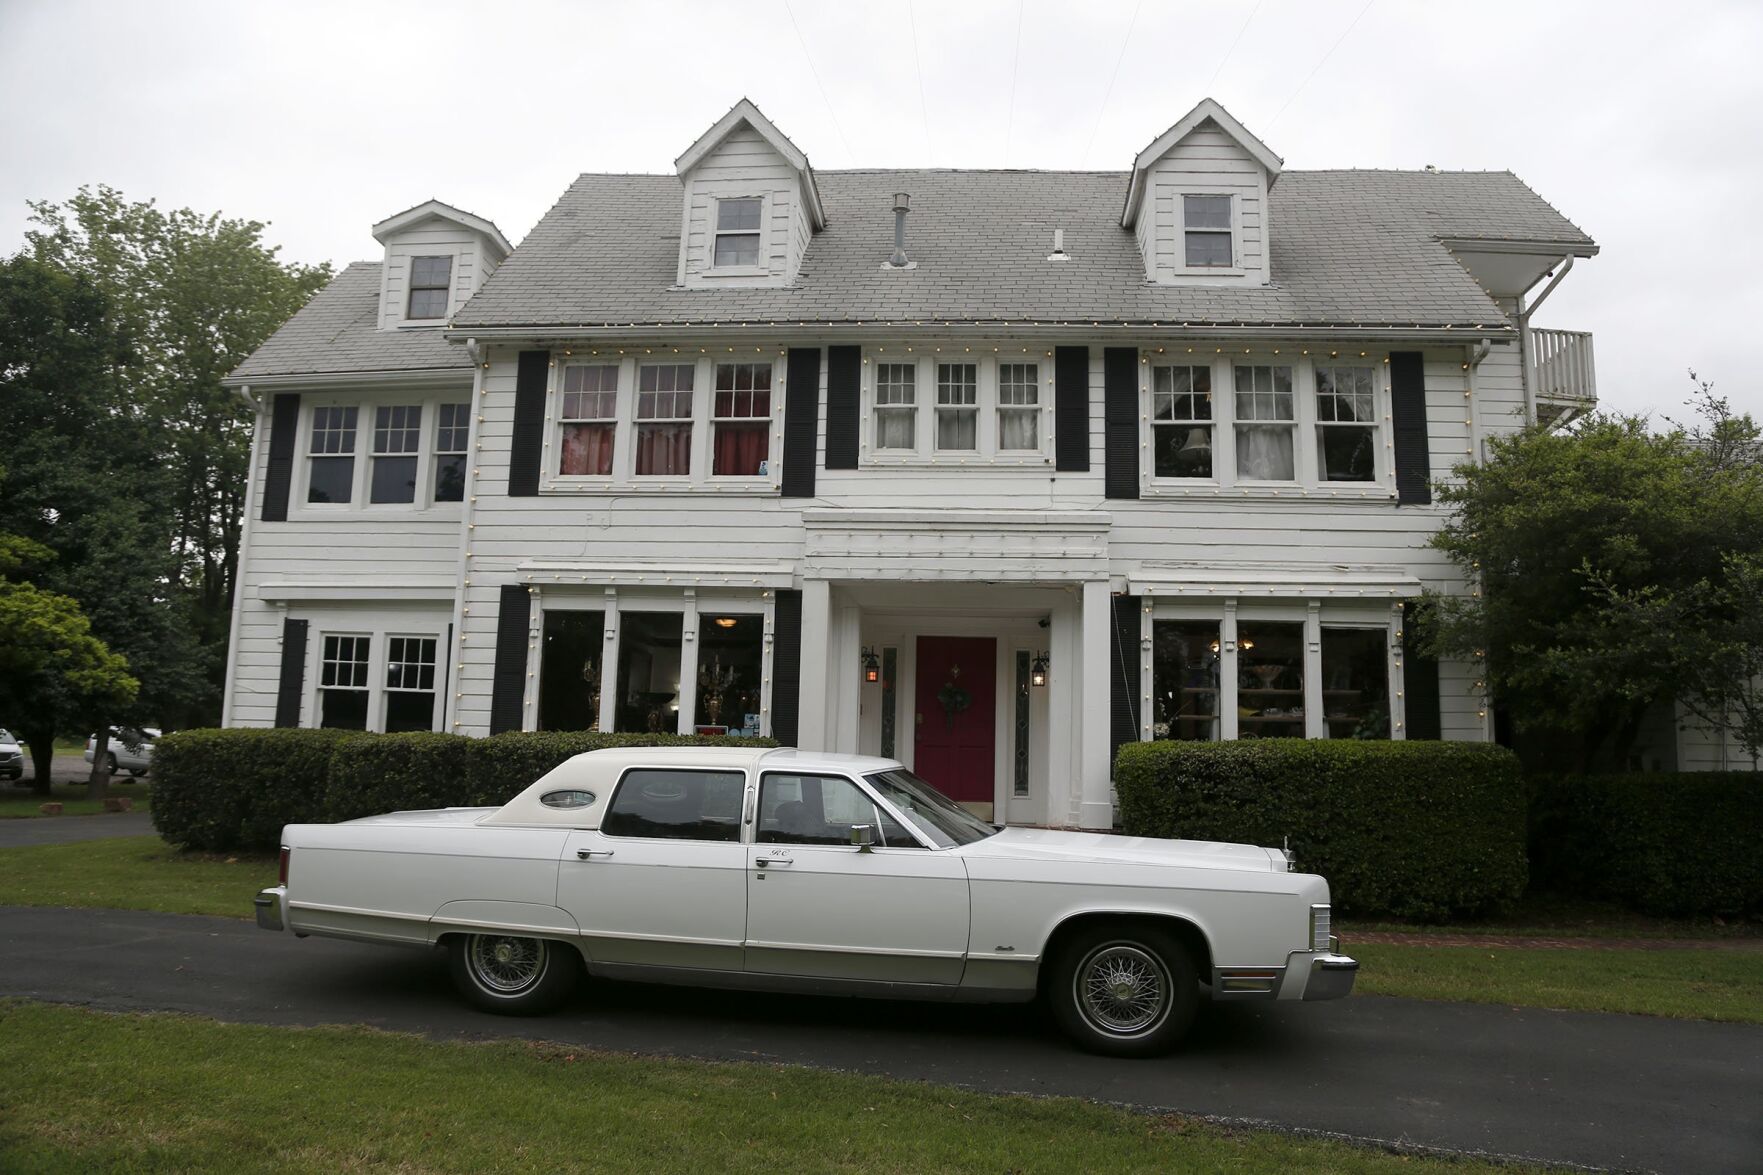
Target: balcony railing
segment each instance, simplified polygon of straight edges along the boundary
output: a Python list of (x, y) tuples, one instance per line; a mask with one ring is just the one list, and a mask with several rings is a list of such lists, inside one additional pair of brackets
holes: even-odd
[(1539, 417), (1575, 416), (1594, 408), (1597, 399), (1592, 336), (1590, 332), (1533, 329), (1528, 332), (1529, 348), (1528, 365)]

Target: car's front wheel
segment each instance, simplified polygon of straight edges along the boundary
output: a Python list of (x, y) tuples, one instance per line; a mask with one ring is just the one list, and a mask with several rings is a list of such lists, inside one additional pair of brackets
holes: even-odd
[(1122, 925), (1087, 928), (1066, 942), (1056, 958), (1048, 992), (1054, 1014), (1067, 1035), (1086, 1050), (1110, 1056), (1139, 1057), (1158, 1055), (1171, 1049), (1186, 1033), (1196, 1013), (1199, 998), (1197, 973), (1189, 951), (1172, 935), (1154, 926)]
[(113, 753), (107, 753), (107, 765), (106, 770), (107, 774), (113, 775), (117, 774), (119, 767), (116, 755)]
[(455, 935), (448, 940), (451, 973), (456, 987), (467, 1000), (482, 1010), (505, 1015), (534, 1015), (554, 1010), (569, 994), (575, 985), (579, 965), (573, 951), (560, 944), (543, 939), (490, 934)]

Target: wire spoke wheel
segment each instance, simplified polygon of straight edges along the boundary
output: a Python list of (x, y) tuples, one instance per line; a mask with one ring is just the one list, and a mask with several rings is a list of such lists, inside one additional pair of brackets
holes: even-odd
[(1085, 1017), (1096, 1029), (1117, 1036), (1136, 1036), (1154, 1030), (1167, 1015), (1170, 1005), (1171, 979), (1167, 969), (1155, 953), (1133, 943), (1113, 942), (1096, 947), (1077, 967), (1073, 980), (1075, 1001)]
[(472, 977), (488, 991), (501, 995), (517, 995), (535, 986), (544, 975), (547, 958), (546, 945), (542, 940), (520, 937), (481, 935), (472, 937), (467, 956)]

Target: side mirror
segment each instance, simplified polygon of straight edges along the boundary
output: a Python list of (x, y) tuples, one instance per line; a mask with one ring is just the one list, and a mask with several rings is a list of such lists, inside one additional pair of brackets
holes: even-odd
[(875, 826), (870, 824), (852, 824), (849, 829), (849, 840), (851, 845), (855, 847), (861, 852), (870, 852), (876, 841)]

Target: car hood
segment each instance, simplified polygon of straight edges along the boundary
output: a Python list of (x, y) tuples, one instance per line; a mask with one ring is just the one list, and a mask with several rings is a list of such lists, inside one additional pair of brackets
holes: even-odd
[(1111, 834), (1008, 827), (993, 836), (960, 848), (964, 856), (1014, 860), (1119, 863), (1264, 872), (1287, 872), (1285, 857), (1278, 850), (1243, 844), (1121, 836)]

